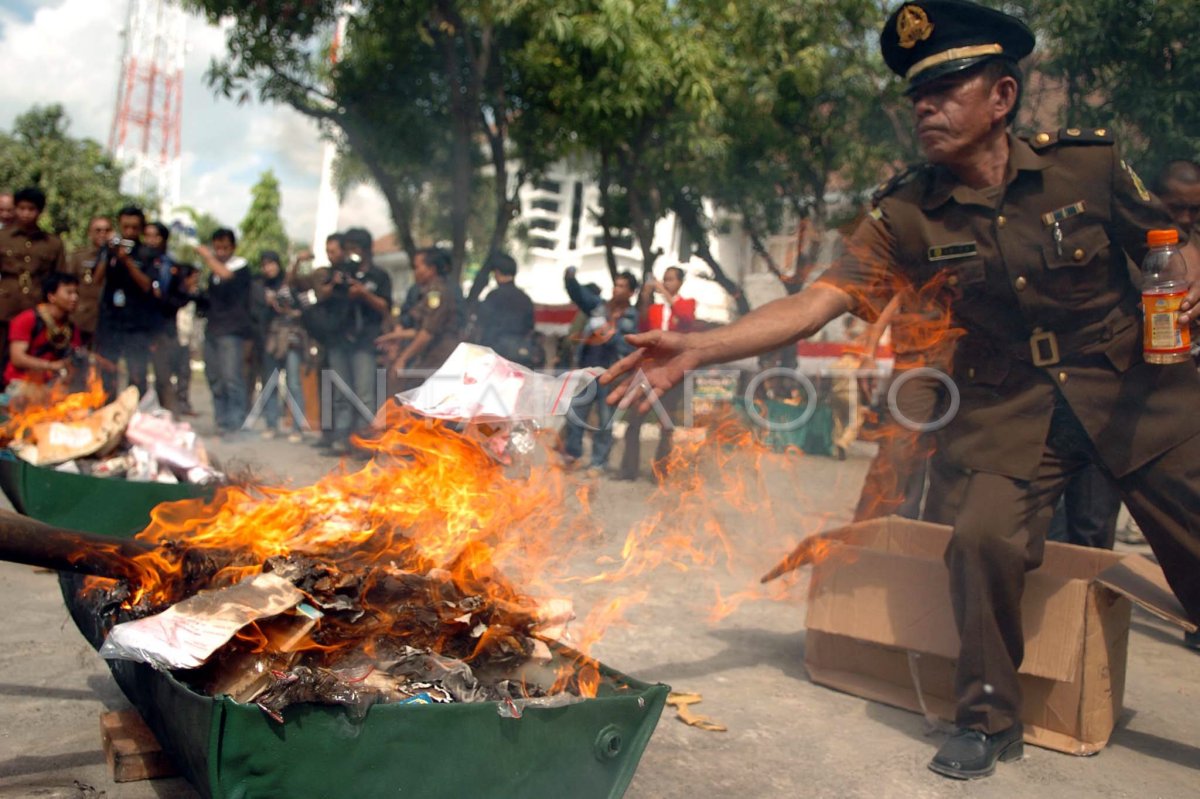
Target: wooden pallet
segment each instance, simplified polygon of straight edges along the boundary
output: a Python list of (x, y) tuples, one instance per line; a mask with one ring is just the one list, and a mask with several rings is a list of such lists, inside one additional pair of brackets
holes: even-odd
[(151, 731), (136, 710), (129, 710), (101, 713), (100, 720), (102, 743), (112, 779), (117, 783), (176, 776), (178, 772)]

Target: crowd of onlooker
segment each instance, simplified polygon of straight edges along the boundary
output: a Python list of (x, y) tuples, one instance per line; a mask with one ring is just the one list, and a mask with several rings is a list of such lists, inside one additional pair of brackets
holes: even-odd
[(302, 252), (286, 262), (279, 252), (239, 253), (236, 233), (223, 227), (194, 248), (196, 264), (174, 258), (170, 228), (132, 205), (89, 221), (86, 246), (68, 254), (59, 238), (38, 223), (47, 199), (41, 189), (0, 192), (0, 370), (9, 395), (44, 385), (88, 363), (95, 366), (110, 397), (126, 383), (144, 395), (152, 386), (159, 405), (180, 416), (193, 416), (190, 379), (193, 357), (202, 357), (217, 433), (234, 437), (256, 429), (266, 438), (283, 435), (340, 453), (352, 451), (351, 434), (370, 425), (386, 396), (414, 385), (439, 366), (461, 340), (477, 341), (526, 366), (546, 365), (530, 298), (515, 286), (516, 261), (496, 252), (487, 261), (498, 286), (469, 314), (447, 251), (433, 246), (416, 252), (412, 266), (413, 284), (399, 303), (394, 305), (392, 277), (374, 263), (372, 234), (359, 227), (329, 236), (324, 246), (329, 266), (312, 269), (312, 253)]

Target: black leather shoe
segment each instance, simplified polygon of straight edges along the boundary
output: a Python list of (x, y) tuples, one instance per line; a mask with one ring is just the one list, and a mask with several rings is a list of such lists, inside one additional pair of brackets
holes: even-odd
[(1023, 755), (1023, 726), (1019, 723), (1004, 731), (990, 735), (976, 730), (959, 729), (943, 744), (929, 764), (930, 770), (947, 777), (963, 780), (983, 778), (993, 774), (997, 760), (1007, 762), (1021, 759)]

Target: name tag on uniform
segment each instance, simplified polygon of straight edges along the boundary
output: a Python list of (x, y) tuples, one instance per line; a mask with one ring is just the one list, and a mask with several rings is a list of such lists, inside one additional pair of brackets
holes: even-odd
[(1086, 209), (1086, 203), (1082, 200), (1071, 205), (1043, 214), (1041, 218), (1045, 225), (1048, 227), (1077, 215), (1083, 214)]
[(976, 242), (970, 241), (930, 247), (928, 251), (928, 259), (932, 262), (969, 258), (978, 255)]

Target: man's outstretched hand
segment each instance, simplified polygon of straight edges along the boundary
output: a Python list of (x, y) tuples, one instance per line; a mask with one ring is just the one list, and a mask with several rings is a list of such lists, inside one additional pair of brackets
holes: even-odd
[(683, 381), (686, 373), (699, 367), (702, 363), (688, 334), (663, 331), (650, 332), (626, 336), (625, 340), (639, 349), (612, 365), (600, 378), (601, 385), (609, 385), (626, 375), (635, 376), (614, 387), (607, 399), (609, 404), (619, 404), (623, 408), (629, 407), (640, 399), (639, 412), (649, 412), (652, 401)]

